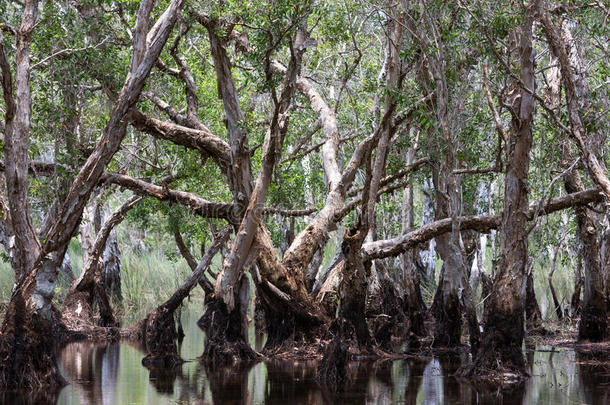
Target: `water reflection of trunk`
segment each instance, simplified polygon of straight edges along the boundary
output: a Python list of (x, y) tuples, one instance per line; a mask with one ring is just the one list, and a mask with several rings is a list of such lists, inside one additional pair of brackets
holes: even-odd
[(182, 371), (181, 367), (172, 367), (166, 368), (154, 367), (149, 369), (149, 381), (153, 386), (158, 393), (170, 395), (174, 393), (174, 383), (178, 377), (183, 377)]
[(265, 403), (270, 404), (311, 404), (334, 403), (330, 392), (324, 392), (315, 380), (316, 372), (316, 365), (317, 361), (272, 361), (267, 363), (267, 377)]
[(534, 342), (530, 340), (526, 340), (525, 342), (525, 346), (526, 366), (527, 370), (530, 375), (533, 373), (533, 369), (535, 357), (535, 352), (536, 346)]
[(442, 378), (444, 398), (443, 396), (443, 403), (454, 404), (465, 404), (472, 403), (472, 388), (467, 384), (462, 384), (454, 377), (461, 364), (461, 360), (459, 355), (449, 354), (439, 358), (439, 362)]
[(438, 359), (434, 359), (426, 365), (423, 374), (424, 402), (424, 404), (443, 404), (444, 392), (442, 382), (442, 375), (440, 365)]
[(0, 404), (25, 404), (48, 405), (53, 405), (58, 403), (60, 391), (56, 390), (47, 391), (45, 390), (37, 390), (35, 391), (0, 391)]
[(251, 403), (251, 397), (248, 388), (248, 375), (252, 365), (241, 365), (236, 367), (213, 367), (205, 366), (207, 376), (209, 383), (209, 387), (212, 392), (212, 404), (232, 404), (237, 405), (241, 404), (245, 405)]
[(392, 403), (392, 393), (393, 389), (392, 376), (392, 362), (387, 360), (382, 360), (373, 364), (367, 386), (366, 404), (384, 405)]
[(610, 403), (610, 390), (607, 389), (610, 384), (610, 375), (608, 372), (608, 363), (599, 361), (602, 357), (607, 359), (607, 355), (594, 352), (582, 352), (576, 351), (576, 362), (578, 366), (578, 373), (581, 386), (584, 388), (584, 397), (582, 402), (591, 405), (606, 404)]
[(120, 346), (116, 344), (100, 345), (84, 341), (69, 344), (61, 353), (61, 362), (64, 372), (80, 393), (80, 404), (116, 404), (116, 388), (118, 379), (120, 360)]
[(405, 362), (405, 366), (407, 367), (408, 376), (408, 380), (406, 384), (406, 388), (404, 401), (405, 405), (417, 405), (417, 396), (422, 380), (427, 361), (422, 359), (415, 358)]

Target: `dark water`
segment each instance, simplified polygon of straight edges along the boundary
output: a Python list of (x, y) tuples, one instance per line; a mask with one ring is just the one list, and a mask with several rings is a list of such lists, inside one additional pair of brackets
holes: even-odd
[[(71, 382), (59, 394), (58, 399), (53, 397), (47, 401), (66, 405), (77, 404), (281, 404), (504, 404), (610, 404), (610, 372), (607, 362), (603, 364), (570, 350), (545, 347), (526, 352), (532, 376), (525, 384), (505, 393), (472, 386), (451, 376), (459, 366), (461, 359), (450, 356), (422, 359), (418, 358), (355, 364), (350, 368), (350, 381), (342, 393), (333, 393), (315, 382), (316, 363), (312, 362), (273, 362), (261, 363), (246, 369), (233, 368), (216, 370), (208, 370), (196, 361), (185, 363), (180, 369), (151, 372), (140, 364), (144, 354), (136, 347), (125, 344), (96, 345), (88, 342), (77, 342), (67, 346), (60, 355), (63, 375)], [(194, 359), (202, 353), (204, 336), (195, 324), (195, 316), (185, 313), (183, 319), (186, 335), (180, 350), (184, 359)], [(0, 395), (0, 403), (23, 403), (22, 399)], [(29, 398), (29, 403), (43, 403), (43, 397)]]

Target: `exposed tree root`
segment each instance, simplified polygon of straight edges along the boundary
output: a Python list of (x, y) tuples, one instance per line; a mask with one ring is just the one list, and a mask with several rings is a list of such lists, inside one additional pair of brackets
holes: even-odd
[(19, 389), (44, 389), (50, 392), (56, 391), (67, 383), (57, 367), (57, 361), (55, 356), (57, 327), (53, 327), (54, 320), (44, 319), (39, 315), (26, 309), (26, 305), (21, 293), (17, 292), (13, 297), (6, 314), (0, 335), (0, 389), (4, 390)]
[(524, 357), (522, 350), (523, 334), (523, 328), (514, 328), (514, 325), (522, 325), (524, 320), (523, 308), (512, 314), (501, 314), (496, 310), (488, 314), (481, 346), (473, 360), (473, 364), (462, 367), (458, 372), (460, 376), (476, 380), (486, 381), (501, 385), (510, 385), (522, 382), (530, 376), (526, 373)]
[(82, 334), (84, 338), (95, 341), (114, 341), (120, 338), (118, 324), (115, 320), (111, 310), (101, 311), (105, 314), (98, 319), (95, 319), (92, 306), (93, 300), (89, 291), (85, 291), (71, 290), (65, 298), (61, 314), (61, 320), (70, 331)]
[(151, 368), (159, 367), (171, 368), (184, 362), (179, 355), (176, 343), (178, 339), (178, 333), (176, 328), (175, 313), (180, 307), (183, 301), (202, 278), (209, 266), (213, 257), (228, 237), (231, 227), (226, 227), (216, 235), (214, 241), (204, 255), (199, 264), (191, 274), (174, 293), (171, 297), (131, 328), (120, 333), (123, 338), (142, 342), (147, 353), (142, 362), (144, 366)]
[(390, 278), (382, 277), (380, 281), (379, 294), (371, 300), (367, 312), (368, 323), (375, 341), (384, 351), (392, 351), (393, 345), (393, 337), (403, 342), (407, 337), (406, 332), (411, 330), (411, 321), (407, 316), (403, 310), (405, 306)]
[[(443, 292), (439, 292), (439, 304), (435, 315), (437, 323), (436, 331), (434, 339), (433, 346), (439, 348), (455, 348), (461, 346), (462, 314), (459, 299), (457, 295), (451, 294), (447, 297), (443, 297)], [(439, 290), (442, 290), (442, 284), (439, 284)]]
[[(597, 300), (591, 300), (582, 307), (581, 317), (579, 327), (579, 333), (578, 337), (579, 341), (584, 341), (599, 342), (604, 341), (607, 335), (607, 327), (608, 327), (606, 310), (605, 305), (605, 300), (602, 298), (597, 298)], [(595, 303), (599, 304), (596, 307)]]
[(309, 316), (308, 308), (293, 301), (287, 302), (280, 294), (267, 284), (261, 282), (257, 289), (265, 315), (267, 336), (267, 340), (263, 352), (267, 357), (302, 358), (314, 357), (318, 355), (320, 343), (320, 337), (325, 335), (325, 326), (320, 317)]
[(252, 349), (248, 343), (246, 334), (247, 328), (247, 323), (245, 311), (241, 305), (237, 305), (230, 313), (222, 300), (209, 295), (206, 299), (207, 308), (205, 313), (198, 323), (207, 334), (207, 340), (204, 351), (199, 360), (212, 367), (231, 366), (237, 364), (246, 364), (256, 362), (264, 359), (261, 355)]
[(142, 363), (146, 368), (172, 368), (184, 362), (179, 355), (176, 343), (178, 337), (175, 324), (174, 313), (168, 310), (162, 306), (151, 312), (142, 320), (135, 325), (134, 335), (142, 342), (146, 351), (147, 355), (143, 358)]
[(348, 351), (348, 347), (338, 334), (336, 335), (327, 348), (323, 358), (318, 367), (318, 371), (317, 376), (318, 380), (322, 381), (333, 391), (337, 390), (340, 386), (344, 384), (346, 380), (347, 371), (347, 367), (349, 359)]

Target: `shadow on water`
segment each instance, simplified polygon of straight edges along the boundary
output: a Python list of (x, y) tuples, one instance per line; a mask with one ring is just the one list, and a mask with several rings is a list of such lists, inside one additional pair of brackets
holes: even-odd
[(63, 373), (70, 384), (59, 393), (0, 393), (0, 404), (166, 404), (276, 404), (280, 405), (337, 404), (405, 404), (410, 405), (471, 404), (610, 404), (610, 363), (598, 361), (607, 358), (606, 354), (577, 353), (571, 350), (527, 346), (525, 351), (529, 370), (532, 376), (526, 383), (509, 390), (502, 390), (477, 387), (453, 377), (458, 368), (468, 358), (447, 354), (431, 358), (414, 357), (393, 361), (355, 362), (350, 364), (346, 383), (335, 392), (316, 380), (317, 361), (270, 361), (243, 368), (207, 368), (195, 360), (203, 351), (204, 334), (196, 327), (194, 319), (186, 312), (183, 316), (186, 336), (180, 347), (182, 358), (190, 361), (175, 369), (148, 370), (140, 364), (144, 354), (137, 346), (122, 344), (110, 344), (102, 345), (85, 342), (72, 343), (64, 348), (59, 356)]

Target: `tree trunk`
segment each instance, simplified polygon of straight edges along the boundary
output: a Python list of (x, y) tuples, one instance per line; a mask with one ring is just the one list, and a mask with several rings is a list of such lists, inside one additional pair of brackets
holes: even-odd
[(610, 214), (606, 214), (606, 223), (601, 238), (601, 258), (602, 270), (604, 278), (605, 292), (605, 296), (607, 304), (607, 310), (610, 311)]
[[(553, 54), (559, 63), (560, 68), (554, 68), (549, 71), (549, 82), (548, 97), (553, 108), (559, 109), (561, 102), (561, 83), (565, 90), (570, 121), (573, 129), (572, 135), (576, 140), (577, 145), (594, 180), (608, 197), (610, 189), (604, 190), (604, 184), (608, 183), (607, 177), (601, 173), (591, 145), (583, 143), (583, 136), (590, 135), (587, 142), (592, 143), (595, 134), (586, 134), (579, 113), (578, 99), (586, 100), (586, 83), (581, 75), (581, 64), (570, 33), (566, 26), (562, 28), (563, 39), (556, 30), (545, 9), (540, 16)], [(579, 328), (579, 339), (584, 340), (601, 341), (607, 337), (607, 298), (605, 293), (603, 268), (600, 259), (600, 246), (594, 213), (585, 207), (576, 207), (577, 235), (582, 247), (582, 254), (584, 265), (584, 291)], [(568, 193), (582, 191), (584, 185), (577, 171), (573, 168), (564, 175), (564, 187)], [(561, 146), (562, 167), (569, 167), (574, 160), (565, 134)], [(557, 252), (555, 252), (552, 271), (549, 275), (549, 283), (558, 318), (563, 319), (563, 312), (559, 305), (551, 279), (554, 270)], [(576, 69), (576, 77), (570, 70), (571, 65)]]
[(512, 34), (511, 42), (516, 48), (519, 54), (520, 80), (527, 90), (515, 83), (515, 97), (512, 101), (512, 109), (515, 113), (512, 120), (508, 146), (507, 168), (505, 178), (505, 194), (502, 218), (500, 249), (500, 260), (496, 274), (494, 274), (492, 288), (485, 303), (484, 314), (484, 332), (480, 349), (474, 358), (474, 367), (468, 371), (473, 374), (510, 371), (521, 375), (525, 373), (525, 364), (521, 348), (524, 336), (524, 322), (523, 293), (528, 254), (526, 225), (528, 204), (528, 183), (529, 155), (532, 143), (533, 97), (530, 93), (535, 90), (534, 52), (532, 46), (532, 28), (538, 0), (533, 0), (527, 7), (526, 15), (520, 30)]
[[(574, 271), (574, 290), (571, 299), (570, 307), (571, 309), (571, 317), (576, 318), (580, 316), (582, 307), (581, 302), (581, 294), (583, 285), (582, 268), (582, 264), (583, 260), (580, 253), (582, 249), (577, 249), (577, 253), (576, 264)], [(606, 296), (606, 297), (608, 301), (608, 296)]]
[[(595, 133), (588, 133), (581, 114), (580, 100), (586, 101), (588, 94), (582, 71), (580, 64), (580, 59), (576, 51), (571, 34), (567, 28), (556, 28), (547, 10), (542, 8), (540, 12), (542, 25), (552, 52), (558, 60), (561, 72), (561, 78), (566, 97), (568, 114), (571, 130), (567, 132), (576, 145), (593, 181), (597, 184), (607, 198), (610, 198), (610, 181), (607, 176), (607, 170), (603, 162), (599, 163), (596, 153), (597, 149), (596, 145), (601, 136)], [(576, 69), (576, 76), (571, 72)]]
[(239, 289), (235, 294), (234, 301), (235, 305), (233, 309), (229, 311), (227, 306), (222, 300), (211, 295), (206, 296), (206, 312), (200, 323), (207, 336), (204, 352), (199, 359), (213, 366), (230, 366), (234, 364), (245, 364), (259, 360), (262, 357), (251, 348), (248, 341), (248, 333), (247, 310), (250, 298), (249, 283), (247, 278), (243, 277), (239, 284)]
[(542, 318), (541, 311), (536, 298), (534, 289), (533, 268), (533, 260), (530, 256), (528, 260), (526, 287), (525, 305), (526, 323), (526, 330), (531, 335), (542, 333), (544, 332), (542, 325)]
[[(426, 336), (426, 332), (424, 324), (424, 316), (425, 308), (421, 300), (420, 283), (419, 277), (416, 267), (415, 260), (416, 249), (402, 253), (402, 276), (401, 278), (403, 290), (402, 298), (404, 311), (408, 319), (408, 326), (407, 335), (408, 341), (411, 347), (416, 347), (418, 339)], [(403, 192), (402, 211), (402, 232), (403, 234), (413, 229), (414, 223), (413, 180), (411, 175)], [(413, 144), (407, 153), (406, 164), (409, 165), (413, 164), (417, 148), (418, 138), (415, 137), (412, 130), (410, 134)], [(423, 273), (427, 275), (427, 271)]]
[(554, 309), (556, 313), (557, 318), (560, 322), (563, 321), (563, 311), (555, 290), (553, 285), (552, 278), (556, 268), (556, 263), (559, 250), (561, 246), (557, 246), (553, 254), (552, 262), (551, 266), (551, 270), (548, 276), (548, 281), (549, 287), (552, 297)]
[[(417, 268), (424, 277), (425, 281), (430, 285), (434, 285), (436, 273), (436, 241), (432, 238), (424, 244), (424, 249), (418, 250), (418, 253), (416, 257), (416, 264)], [(432, 179), (424, 179), (422, 187), (422, 191), (424, 195), (424, 204), (423, 211), (422, 226), (431, 223), (434, 219), (434, 201), (431, 194), (433, 192)]]
[[(57, 368), (53, 342), (62, 341), (58, 336), (67, 334), (51, 301), (58, 278), (58, 266), (69, 243), (80, 223), (84, 207), (107, 165), (119, 148), (126, 129), (125, 115), (136, 102), (153, 65), (157, 60), (175, 22), (183, 0), (174, 0), (157, 22), (156, 30), (147, 43), (147, 32), (152, 2), (143, 0), (136, 23), (133, 47), (135, 66), (128, 76), (96, 147), (76, 177), (53, 224), (44, 236), (42, 247), (33, 228), (27, 203), (29, 162), (28, 151), (31, 110), (30, 83), (30, 60), (29, 49), (34, 28), (37, 23), (38, 1), (27, 1), (24, 7), (22, 24), (17, 34), (17, 49), (15, 59), (16, 72), (15, 79), (17, 99), (13, 99), (10, 66), (0, 45), (0, 59), (3, 91), (7, 108), (5, 116), (5, 140), (6, 172), (9, 206), (19, 259), (19, 282), (13, 294), (1, 331), (0, 348), (3, 361), (0, 365), (0, 387), (20, 388), (45, 387), (53, 389), (65, 383)], [(62, 253), (55, 258), (59, 263), (54, 263), (52, 254), (56, 252)]]
[[(101, 277), (102, 284), (107, 293), (107, 296), (113, 298), (117, 302), (122, 302), (121, 279), (121, 257), (122, 255), (119, 246), (117, 234), (114, 228), (110, 233), (104, 249), (102, 262)], [(99, 207), (101, 214), (101, 223), (105, 222), (111, 213), (108, 205), (106, 202), (103, 207)]]

